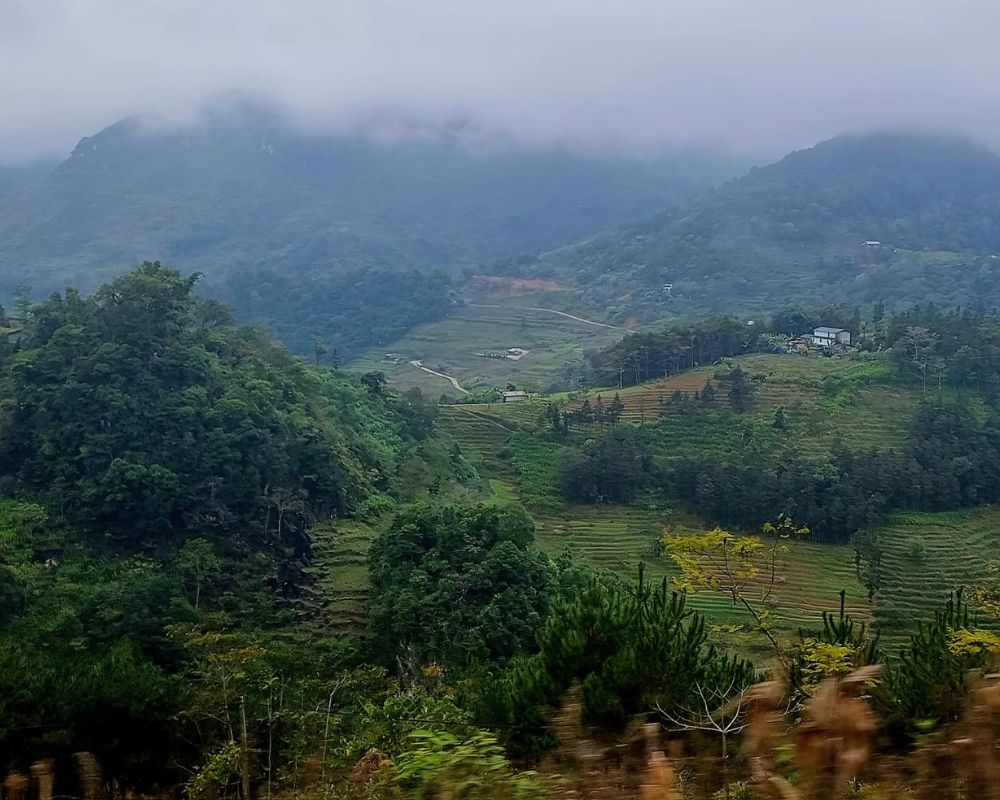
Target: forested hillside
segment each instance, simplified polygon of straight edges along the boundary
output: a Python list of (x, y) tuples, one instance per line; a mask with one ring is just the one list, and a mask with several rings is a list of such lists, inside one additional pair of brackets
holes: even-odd
[[(309, 577), (314, 527), (338, 518), (377, 516), (396, 504), (475, 479), (464, 459), (432, 438), (433, 412), (417, 396), (390, 395), (377, 374), (354, 380), (328, 368), (310, 368), (253, 331), (233, 326), (230, 310), (192, 294), (196, 279), (150, 263), (86, 296), (70, 290), (35, 306), (17, 348), (0, 341), (0, 761), (7, 767), (40, 753), (61, 757), (81, 746), (99, 752), (108, 775), (136, 786), (178, 779), (169, 762), (217, 745), (206, 725), (215, 690), (196, 702), (192, 670), (210, 672), (215, 658), (264, 658), (261, 642), (290, 623)], [(289, 668), (306, 672), (316, 653)]]
[[(315, 339), (346, 352), (360, 344), (384, 344), (417, 322), (438, 317), (448, 306), (448, 289), (433, 272), (455, 272), (500, 257), (534, 252), (658, 210), (667, 202), (729, 177), (734, 169), (726, 158), (691, 153), (645, 158), (530, 146), (488, 137), (469, 126), (430, 130), (402, 124), (323, 134), (303, 132), (266, 112), (245, 109), (218, 113), (196, 125), (175, 128), (137, 119), (125, 120), (79, 142), (71, 155), (42, 180), (22, 183), (18, 192), (0, 193), (0, 298), (10, 295), (18, 284), (32, 284), (37, 298), (70, 285), (88, 290), (150, 258), (204, 272), (202, 290), (233, 303), (242, 319), (267, 321), (298, 352), (309, 352)], [(386, 322), (368, 325), (368, 317), (381, 315)]]
[(984, 147), (963, 139), (921, 134), (880, 133), (839, 137), (799, 152), (649, 218), (539, 256), (529, 267), (519, 264), (508, 269), (586, 285), (586, 299), (615, 318), (724, 311), (760, 311), (790, 301), (863, 303), (882, 299), (897, 305), (928, 300), (947, 305), (990, 304), (1000, 301), (1000, 223), (1000, 158)]
[[(671, 374), (651, 382), (506, 404), (430, 407), (418, 392), (395, 394), (378, 371), (356, 378), (297, 359), (259, 333), (234, 326), (228, 308), (194, 295), (196, 279), (150, 262), (86, 295), (70, 289), (28, 309), (22, 339), (0, 344), (0, 760), (8, 790), (56, 781), (60, 795), (96, 797), (106, 791), (217, 800), (286, 795), (371, 800), (441, 797), (456, 788), (470, 798), (641, 797), (637, 775), (670, 793), (680, 784), (663, 768), (666, 750), (690, 747), (699, 785), (682, 784), (685, 799), (738, 795), (750, 767), (711, 740), (690, 736), (694, 724), (741, 707), (761, 693), (811, 709), (842, 680), (865, 681), (864, 728), (879, 751), (918, 761), (928, 729), (948, 730), (976, 697), (972, 674), (994, 668), (999, 650), (990, 533), (1000, 492), (996, 316), (922, 309), (882, 317), (859, 341), (860, 349), (829, 357), (754, 352), (776, 337), (727, 318), (624, 341), (613, 353), (678, 357)], [(950, 593), (958, 580), (975, 580), (970, 600)], [(686, 347), (715, 364), (682, 364)], [(811, 730), (808, 718), (790, 722), (793, 738)], [(879, 641), (907, 649), (902, 659), (882, 651)]]

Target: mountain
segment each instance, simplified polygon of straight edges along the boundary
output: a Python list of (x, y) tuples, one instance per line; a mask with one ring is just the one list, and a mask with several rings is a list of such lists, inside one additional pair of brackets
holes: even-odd
[(39, 294), (71, 284), (87, 289), (145, 259), (157, 259), (187, 271), (203, 271), (208, 291), (280, 326), (287, 321), (269, 309), (286, 304), (274, 295), (276, 284), (309, 284), (335, 312), (345, 286), (339, 279), (336, 294), (315, 285), (332, 276), (377, 274), (442, 269), (452, 274), (483, 261), (567, 243), (596, 230), (648, 215), (668, 202), (731, 176), (732, 161), (693, 152), (652, 159), (595, 154), (554, 147), (532, 147), (485, 136), (467, 126), (430, 130), (401, 125), (336, 133), (306, 133), (267, 113), (245, 110), (217, 114), (194, 126), (164, 128), (139, 119), (125, 120), (79, 142), (70, 156), (38, 183), (0, 196), (0, 298), (25, 281)]
[(22, 164), (0, 164), (0, 202), (6, 197), (32, 186), (43, 179), (55, 167), (57, 162), (48, 160), (38, 160)]
[(792, 301), (861, 303), (881, 299), (898, 304), (931, 300), (943, 304), (1000, 304), (1000, 157), (981, 145), (961, 138), (925, 134), (887, 132), (864, 135), (845, 135), (792, 154), (769, 166), (753, 169), (743, 177), (689, 199), (643, 221), (622, 226), (575, 244), (543, 253), (531, 264), (505, 268), (585, 285), (586, 298), (593, 306), (602, 303), (611, 318), (766, 309)]

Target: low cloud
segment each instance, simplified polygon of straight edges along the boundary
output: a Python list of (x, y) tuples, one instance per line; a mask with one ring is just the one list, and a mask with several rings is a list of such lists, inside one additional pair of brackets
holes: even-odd
[(0, 0), (0, 158), (8, 160), (68, 151), (77, 140), (126, 115), (150, 113), (181, 121), (233, 94), (273, 104), (304, 125), (327, 128), (374, 116), (410, 118), (433, 123), (460, 118), (528, 140), (640, 147), (700, 143), (771, 155), (844, 131), (881, 127), (926, 126), (966, 132), (994, 144), (1000, 143), (1000, 65), (994, 37), (1000, 26), (1000, 4), (993, 1), (855, 0), (821, 4), (796, 0), (600, 0), (421, 0), (44, 0)]

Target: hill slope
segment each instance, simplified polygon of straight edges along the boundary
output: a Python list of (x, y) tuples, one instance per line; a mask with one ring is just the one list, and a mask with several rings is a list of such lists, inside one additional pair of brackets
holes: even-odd
[(1000, 297), (1000, 260), (992, 256), (1000, 250), (1000, 157), (967, 140), (920, 134), (881, 133), (862, 136), (843, 136), (801, 151), (639, 223), (629, 224), (577, 244), (540, 255), (532, 269), (540, 275), (587, 285), (592, 303), (603, 296), (610, 315), (624, 318), (627, 314), (766, 309), (792, 300), (860, 302), (882, 298), (897, 302), (934, 300), (939, 303), (996, 302)]
[(0, 196), (0, 298), (22, 282), (32, 283), (38, 296), (71, 283), (86, 290), (148, 258), (204, 273), (209, 291), (234, 302), (245, 317), (281, 321), (293, 311), (281, 306), (282, 278), (294, 285), (299, 275), (335, 314), (344, 286), (327, 290), (315, 279), (346, 272), (456, 269), (486, 260), (568, 243), (587, 233), (649, 214), (669, 200), (701, 189), (732, 174), (729, 162), (687, 153), (655, 160), (596, 155), (496, 141), (462, 128), (429, 131), (404, 128), (323, 134), (302, 132), (263, 112), (245, 111), (219, 113), (196, 126), (180, 128), (155, 127), (141, 120), (125, 120), (81, 141), (70, 156), (42, 180)]

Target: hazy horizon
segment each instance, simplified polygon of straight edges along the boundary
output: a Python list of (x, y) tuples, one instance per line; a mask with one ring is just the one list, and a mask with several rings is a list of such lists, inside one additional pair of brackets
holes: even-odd
[(151, 114), (174, 121), (189, 121), (221, 99), (235, 96), (276, 109), (304, 128), (330, 129), (378, 118), (412, 120), (432, 126), (467, 119), (488, 132), (531, 143), (641, 150), (697, 145), (765, 159), (847, 132), (889, 128), (937, 129), (970, 135), (995, 147), (1000, 141), (1000, 115), (992, 34), (1000, 20), (1000, 6), (978, 0), (961, 0), (943, 11), (937, 3), (851, 0), (820, 12), (808, 4), (769, 0), (749, 8), (732, 0), (665, 2), (630, 0), (614, 5), (553, 0), (542, 5), (516, 1), (495, 7), (439, 0), (412, 7), (384, 0), (294, 0), (278, 5), (253, 0), (163, 1), (0, 0), (0, 102), (11, 112), (0, 117), (0, 162), (64, 155), (81, 139), (126, 116)]

